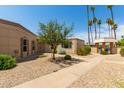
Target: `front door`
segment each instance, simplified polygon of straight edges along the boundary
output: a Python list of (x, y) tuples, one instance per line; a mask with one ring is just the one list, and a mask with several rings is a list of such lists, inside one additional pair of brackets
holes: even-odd
[(25, 38), (21, 38), (21, 57), (23, 57), (23, 58), (28, 56), (29, 54), (29, 40)]
[(32, 51), (31, 49), (32, 55), (35, 54), (35, 42), (33, 41), (32, 40), (31, 45)]

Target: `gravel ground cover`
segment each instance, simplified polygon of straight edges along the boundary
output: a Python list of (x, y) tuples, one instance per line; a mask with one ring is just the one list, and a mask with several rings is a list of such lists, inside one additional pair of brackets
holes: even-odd
[(68, 87), (77, 88), (114, 88), (116, 87), (121, 88), (119, 87), (124, 88), (124, 64), (111, 63), (107, 62), (102, 62), (100, 63), (86, 74), (82, 76), (76, 81), (71, 85)]
[(74, 61), (76, 60), (72, 60), (73, 63), (69, 64), (71, 63), (67, 64), (69, 63), (60, 62), (56, 63), (57, 62), (51, 62), (50, 59), (50, 55), (47, 55), (47, 57), (45, 56), (46, 57), (41, 57), (33, 60), (21, 62), (17, 64), (17, 66), (15, 68), (6, 70), (0, 71), (0, 87), (6, 88), (10, 87), (14, 87), (15, 86), (31, 80), (47, 74), (53, 73), (57, 71), (66, 67), (72, 66), (73, 65), (79, 63), (80, 60)]
[(62, 68), (58, 65), (51, 62), (49, 62), (45, 59), (47, 58), (39, 58), (31, 61), (29, 61), (20, 63), (19, 62), (15, 68), (6, 70), (0, 71), (0, 87), (12, 87), (14, 86), (25, 82), (36, 78), (40, 76), (41, 76), (51, 73), (55, 70), (58, 70)]

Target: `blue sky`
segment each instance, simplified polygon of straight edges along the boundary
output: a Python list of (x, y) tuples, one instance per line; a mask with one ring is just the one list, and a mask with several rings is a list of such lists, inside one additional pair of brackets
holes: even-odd
[[(52, 19), (56, 19), (60, 22), (64, 22), (68, 25), (74, 23), (74, 32), (73, 30), (74, 37), (79, 37), (79, 38), (87, 40), (87, 23), (86, 10), (86, 6), (78, 6), (78, 5), (73, 6), (67, 5), (69, 6), (49, 6), (45, 5), (37, 6), (32, 6), (26, 5), (28, 6), (0, 6), (0, 18), (5, 19), (22, 24), (24, 26), (27, 28), (31, 31), (37, 34), (39, 29), (38, 24), (39, 22), (46, 23), (50, 20)], [(101, 6), (96, 6), (95, 14), (97, 18), (102, 20), (102, 30), (103, 36), (107, 34), (106, 31), (107, 30), (106, 19), (107, 18), (111, 17), (110, 12), (107, 8), (108, 7), (104, 6), (99, 5)], [(124, 14), (123, 9), (124, 11), (124, 6), (114, 6), (113, 9), (114, 14), (114, 18), (117, 24), (119, 25), (118, 30), (119, 33), (118, 38), (120, 38), (120, 33), (122, 36), (123, 32), (122, 31), (124, 27), (124, 23), (123, 18), (124, 20)], [(92, 20), (92, 12), (90, 12), (90, 17)], [(93, 27), (92, 30), (94, 29)]]

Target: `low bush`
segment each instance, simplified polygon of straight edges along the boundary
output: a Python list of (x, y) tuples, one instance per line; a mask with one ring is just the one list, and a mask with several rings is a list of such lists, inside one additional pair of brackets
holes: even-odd
[(64, 60), (71, 60), (72, 59), (70, 55), (65, 55), (64, 58)]
[(91, 50), (91, 47), (89, 46), (85, 46), (82, 48), (78, 49), (77, 53), (78, 55), (82, 55), (82, 56), (90, 54)]
[(66, 51), (64, 49), (60, 49), (58, 53), (62, 55), (66, 54)]
[(2, 54), (0, 54), (0, 70), (4, 70), (12, 68), (15, 66), (16, 66), (16, 59), (8, 55)]
[(123, 46), (120, 50), (120, 55), (123, 56), (124, 56), (124, 48)]
[(86, 51), (86, 54), (90, 54), (91, 50), (91, 47), (90, 46), (86, 46), (84, 47)]
[(103, 55), (107, 55), (107, 52), (104, 50), (102, 50), (101, 53)]

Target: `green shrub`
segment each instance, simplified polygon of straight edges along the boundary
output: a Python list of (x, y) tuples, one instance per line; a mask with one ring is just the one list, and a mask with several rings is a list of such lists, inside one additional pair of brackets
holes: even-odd
[(80, 55), (86, 55), (86, 52), (84, 48), (80, 48), (79, 50), (78, 48), (77, 54)]
[(64, 49), (60, 49), (59, 52), (59, 54), (63, 55), (67, 53), (66, 52)]
[(123, 46), (120, 50), (120, 55), (123, 56), (124, 56), (124, 48)]
[(4, 70), (12, 68), (15, 66), (16, 66), (16, 59), (8, 55), (2, 54), (0, 54), (0, 70)]
[(85, 46), (82, 48), (78, 49), (77, 53), (78, 55), (82, 55), (82, 56), (90, 54), (91, 50), (91, 47), (89, 46)]
[(86, 54), (89, 54), (91, 51), (91, 47), (89, 46), (85, 46), (84, 49), (86, 50)]
[(103, 55), (107, 55), (107, 52), (104, 50), (102, 50), (101, 53)]
[(64, 60), (71, 60), (72, 59), (70, 55), (65, 55), (64, 58)]

